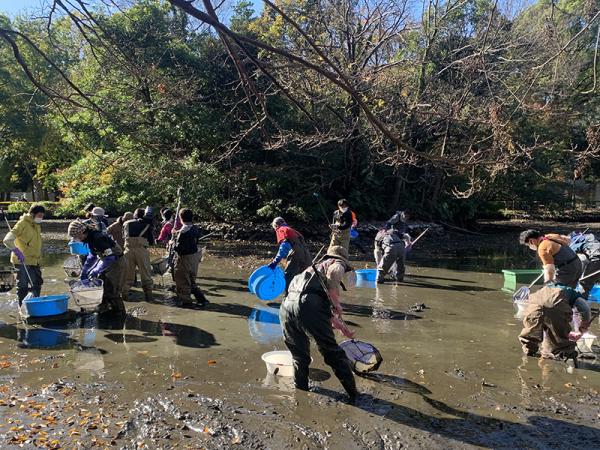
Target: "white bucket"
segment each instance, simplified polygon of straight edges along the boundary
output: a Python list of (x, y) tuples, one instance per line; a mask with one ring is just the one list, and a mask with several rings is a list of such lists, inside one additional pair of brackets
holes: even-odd
[(289, 351), (271, 351), (262, 355), (262, 359), (265, 363), (269, 374), (285, 377), (293, 377), (294, 373), (292, 353)]
[(96, 285), (89, 285), (87, 286), (81, 282), (74, 283), (71, 288), (71, 294), (76, 304), (82, 309), (89, 310), (96, 308), (101, 304), (103, 296), (103, 283), (99, 279)]
[(577, 342), (577, 348), (580, 353), (592, 353), (592, 347), (597, 336), (594, 335), (586, 331)]

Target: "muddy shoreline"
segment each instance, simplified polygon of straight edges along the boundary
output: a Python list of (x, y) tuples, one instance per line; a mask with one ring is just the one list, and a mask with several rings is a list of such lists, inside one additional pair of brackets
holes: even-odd
[[(600, 346), (573, 371), (559, 362), (522, 357), (516, 337), (521, 327), (508, 295), (500, 291), (502, 278), (497, 269), (511, 264), (526, 265), (528, 256), (514, 243), (521, 226), (492, 224), (479, 235), (450, 231), (430, 236), (411, 256), (406, 282), (401, 285), (365, 286), (345, 293), (343, 301), (347, 321), (358, 331), (358, 337), (379, 347), (385, 361), (374, 377), (357, 380), (362, 396), (356, 406), (345, 405), (341, 387), (314, 347), (312, 351), (311, 393), (295, 392), (287, 379), (269, 376), (259, 356), (266, 351), (283, 348), (279, 325), (268, 318), (277, 316), (277, 302), (263, 303), (247, 292), (246, 277), (259, 264), (271, 258), (276, 247), (271, 239), (256, 241), (211, 240), (198, 278), (211, 303), (205, 310), (191, 311), (173, 307), (168, 290), (157, 288), (155, 302), (145, 303), (140, 289), (134, 289), (126, 318), (117, 320), (73, 313), (67, 318), (26, 325), (18, 321), (13, 293), (0, 296), (0, 445), (4, 448), (107, 448), (137, 449), (204, 448), (296, 449), (503, 448), (596, 448), (600, 438)], [(47, 253), (44, 263), (44, 293), (64, 292), (63, 254)], [(60, 253), (66, 251), (61, 232), (45, 230), (46, 244)], [(366, 256), (355, 248), (352, 257), (358, 267), (372, 264), (369, 243), (365, 242)], [(317, 236), (308, 239), (315, 253), (327, 240)], [(416, 301), (428, 306), (421, 312), (410, 312)], [(155, 279), (156, 285), (170, 285), (168, 277)], [(597, 321), (591, 331), (600, 334)]]

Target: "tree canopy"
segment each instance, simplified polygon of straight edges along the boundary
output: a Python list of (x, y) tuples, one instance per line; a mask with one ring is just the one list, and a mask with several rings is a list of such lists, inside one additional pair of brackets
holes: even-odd
[(473, 216), (491, 202), (500, 200), (557, 201), (575, 178), (595, 179), (600, 148), (599, 74), (600, 4), (599, 0), (541, 0), (521, 3), (507, 0), (427, 0), (422, 8), (408, 0), (265, 0), (263, 11), (253, 11), (251, 2), (241, 0), (232, 9), (211, 1), (161, 0), (54, 0), (36, 17), (0, 18), (0, 191), (36, 186), (36, 192), (58, 192), (63, 211), (75, 211), (91, 200), (117, 213), (145, 203), (158, 205), (173, 202), (179, 185), (184, 187), (184, 202), (208, 220), (266, 219), (280, 213), (302, 221), (321, 215), (314, 192), (331, 201), (345, 196), (362, 217), (378, 218), (399, 207), (411, 207), (426, 216), (456, 219)]

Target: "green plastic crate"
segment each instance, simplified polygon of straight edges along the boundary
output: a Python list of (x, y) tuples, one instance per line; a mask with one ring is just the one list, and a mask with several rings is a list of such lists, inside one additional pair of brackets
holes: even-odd
[[(512, 269), (508, 270), (502, 270), (504, 278), (504, 285), (502, 290), (510, 292), (514, 292), (518, 285), (528, 285), (534, 281), (542, 272), (540, 269)], [(542, 284), (544, 280), (540, 279), (536, 284)]]

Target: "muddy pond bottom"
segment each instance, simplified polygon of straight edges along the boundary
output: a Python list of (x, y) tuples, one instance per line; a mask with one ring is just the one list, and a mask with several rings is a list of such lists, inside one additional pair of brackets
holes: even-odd
[[(78, 314), (71, 300), (69, 315), (25, 325), (18, 320), (14, 292), (0, 295), (0, 447), (5, 448), (117, 447), (122, 448), (328, 448), (332, 449), (465, 448), (597, 448), (600, 437), (600, 350), (573, 370), (563, 363), (523, 357), (517, 337), (521, 327), (509, 296), (501, 291), (502, 274), (426, 267), (409, 263), (405, 283), (363, 287), (343, 293), (345, 317), (359, 339), (376, 345), (385, 360), (377, 372), (356, 382), (362, 394), (355, 406), (344, 403), (343, 389), (313, 344), (310, 393), (294, 391), (291, 378), (269, 375), (260, 356), (266, 352), (285, 349), (278, 321), (279, 300), (263, 303), (249, 293), (245, 282), (252, 269), (229, 259), (208, 256), (201, 266), (198, 281), (211, 303), (203, 310), (186, 310), (172, 306), (170, 291), (156, 288), (154, 303), (143, 302), (143, 293), (135, 288), (125, 317), (119, 319)], [(53, 257), (44, 268), (44, 295), (67, 292), (61, 257)], [(600, 334), (597, 320), (589, 331)], [(154, 282), (171, 284), (169, 276)], [(412, 307), (417, 303), (425, 303), (425, 309)]]

